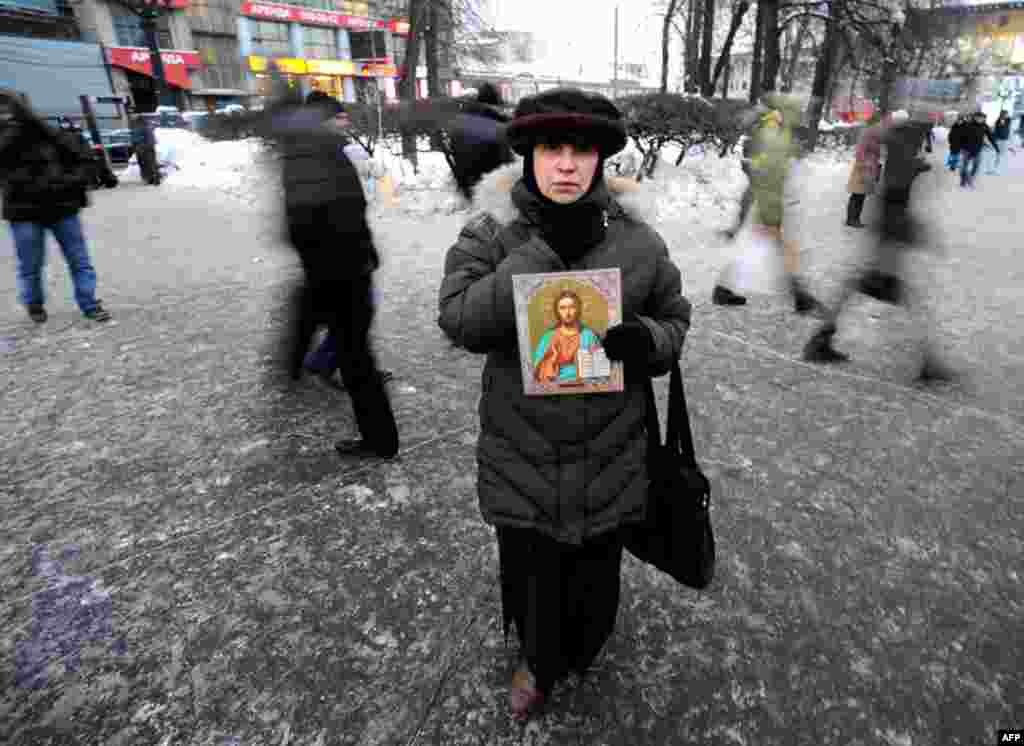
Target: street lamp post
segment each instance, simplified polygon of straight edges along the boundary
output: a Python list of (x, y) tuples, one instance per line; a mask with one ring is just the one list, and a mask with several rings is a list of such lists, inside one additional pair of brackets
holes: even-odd
[(156, 93), (156, 107), (160, 106), (161, 100), (167, 89), (166, 78), (159, 47), (158, 23), (160, 18), (170, 12), (174, 7), (173, 0), (116, 0), (119, 4), (132, 12), (140, 18), (143, 31), (150, 56)]

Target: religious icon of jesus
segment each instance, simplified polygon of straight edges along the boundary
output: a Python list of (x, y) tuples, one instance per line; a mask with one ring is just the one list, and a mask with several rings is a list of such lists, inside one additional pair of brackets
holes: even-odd
[(583, 306), (580, 296), (573, 290), (566, 289), (559, 292), (554, 301), (556, 325), (544, 333), (533, 355), (534, 375), (536, 382), (543, 383), (574, 384), (581, 381), (578, 363), (580, 352), (589, 352), (601, 346), (601, 338), (581, 322)]

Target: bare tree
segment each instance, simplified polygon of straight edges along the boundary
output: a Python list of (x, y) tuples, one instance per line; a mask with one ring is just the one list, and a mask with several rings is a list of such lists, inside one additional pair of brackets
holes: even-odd
[(679, 0), (669, 0), (668, 6), (665, 13), (662, 29), (662, 61), (660, 91), (662, 93), (667, 93), (668, 87), (669, 63), (670, 37), (670, 32), (673, 26), (673, 21), (679, 5)]
[[(718, 81), (724, 70), (725, 74), (724, 92), (728, 91), (731, 74), (731, 52), (734, 41), (746, 15), (750, 7), (750, 0), (740, 0), (732, 6), (730, 24), (715, 67), (712, 79), (712, 88), (716, 87)], [(722, 97), (726, 97), (725, 92)]]
[(714, 82), (711, 75), (711, 69), (712, 47), (714, 31), (716, 5), (714, 0), (702, 0), (703, 8), (703, 27), (701, 35), (701, 52), (698, 73), (701, 95), (709, 98), (714, 95)]
[(699, 0), (689, 0), (687, 9), (686, 56), (685, 79), (684, 88), (687, 93), (695, 93), (699, 90), (698, 71), (701, 26), (698, 11)]
[(779, 0), (759, 0), (759, 11), (763, 8), (763, 16), (761, 25), (763, 64), (763, 77), (761, 87), (763, 92), (775, 91), (780, 64), (780, 55)]

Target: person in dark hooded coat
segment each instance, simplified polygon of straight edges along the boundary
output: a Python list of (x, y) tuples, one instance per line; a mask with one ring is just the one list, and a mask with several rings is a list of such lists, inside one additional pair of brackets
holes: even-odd
[[(514, 624), (523, 654), (512, 680), (511, 704), (514, 717), (526, 719), (570, 670), (585, 672), (613, 631), (618, 607), (623, 527), (643, 519), (649, 482), (646, 471), (645, 380), (666, 373), (680, 356), (692, 306), (682, 294), (681, 274), (670, 258), (665, 242), (642, 218), (646, 203), (632, 180), (603, 176), (604, 160), (624, 148), (626, 137), (620, 111), (606, 98), (573, 89), (555, 89), (521, 101), (508, 128), (509, 143), (524, 160), (493, 172), (476, 188), (476, 201), (482, 211), (470, 220), (447, 255), (439, 297), (439, 325), (454, 345), (486, 356), (480, 405), (481, 431), (477, 447), (479, 504), (484, 520), (496, 529), (505, 633)], [(625, 362), (626, 386), (624, 393), (541, 397), (525, 395), (512, 290), (513, 275), (620, 268), (624, 322), (609, 328), (601, 342), (608, 358)]]
[(379, 258), (366, 218), (366, 203), (358, 173), (344, 152), (347, 141), (339, 129), (347, 118), (341, 104), (325, 94), (313, 92), (302, 107), (284, 106), (270, 113), (270, 131), (282, 148), (282, 175), (288, 236), (299, 255), (306, 277), (295, 321), (289, 365), (293, 378), (299, 378), (317, 327), (327, 324), (337, 350), (337, 362), (344, 387), (350, 394), (360, 438), (339, 440), (335, 445), (340, 455), (394, 458), (399, 450), (398, 432), (391, 405), (370, 346), (369, 334), (374, 314), (372, 273), (379, 267)]
[(906, 281), (906, 255), (913, 247), (922, 243), (921, 226), (910, 209), (910, 197), (913, 184), (919, 175), (932, 169), (919, 155), (926, 133), (926, 125), (910, 120), (905, 112), (897, 112), (884, 132), (882, 141), (885, 148), (885, 163), (882, 175), (882, 218), (873, 260), (865, 271), (860, 270), (843, 284), (840, 297), (826, 315), (823, 324), (804, 347), (804, 360), (818, 363), (836, 363), (848, 360), (848, 355), (836, 351), (832, 345), (840, 313), (855, 292), (860, 292), (883, 302), (904, 305), (917, 316), (922, 332), (922, 363), (917, 380), (923, 383), (951, 380), (955, 374), (937, 358), (932, 341), (934, 323), (927, 313), (922, 291), (916, 289)]
[(509, 118), (501, 111), (502, 101), (499, 93), (493, 85), (486, 83), (480, 87), (476, 100), (465, 103), (462, 111), (451, 124), (450, 137), (454, 167), (454, 174), (459, 191), (467, 200), (471, 200), (473, 189), (486, 174), (514, 160), (512, 152), (505, 140), (505, 127)]
[(64, 255), (74, 287), (75, 300), (84, 316), (93, 321), (107, 321), (111, 317), (96, 297), (96, 274), (85, 239), (79, 212), (88, 205), (87, 186), (91, 178), (92, 156), (77, 138), (49, 127), (15, 92), (0, 90), (0, 187), (3, 193), (3, 219), (10, 223), (16, 249), (19, 295), (31, 319), (37, 323), (44, 323), (48, 318), (45, 308), (44, 275), (46, 233), (50, 232), (56, 239)]

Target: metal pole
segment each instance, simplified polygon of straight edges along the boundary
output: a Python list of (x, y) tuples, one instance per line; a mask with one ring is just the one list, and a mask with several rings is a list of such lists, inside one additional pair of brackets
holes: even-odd
[(613, 99), (617, 98), (618, 88), (619, 64), (619, 6), (616, 5), (614, 19), (614, 67), (613, 90)]
[(143, 28), (150, 53), (150, 58), (153, 71), (154, 83), (156, 90), (156, 107), (161, 106), (161, 98), (166, 88), (165, 74), (159, 47), (159, 42), (157, 28), (157, 20), (160, 15), (159, 11), (147, 9), (143, 11), (141, 15)]

